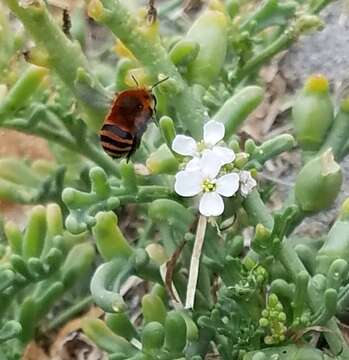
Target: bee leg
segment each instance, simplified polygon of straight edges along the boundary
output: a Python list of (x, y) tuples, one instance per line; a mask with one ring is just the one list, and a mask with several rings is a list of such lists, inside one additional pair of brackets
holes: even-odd
[(140, 145), (141, 139), (141, 137), (139, 137), (136, 135), (135, 134), (133, 141), (132, 146), (126, 157), (126, 159), (127, 163), (130, 159), (132, 155), (133, 155)]
[(156, 112), (157, 101), (156, 97), (152, 94), (152, 97), (154, 102), (154, 106), (151, 117), (152, 117), (152, 118), (154, 122), (157, 126), (158, 128), (159, 126), (159, 122), (156, 116), (156, 114), (157, 110)]

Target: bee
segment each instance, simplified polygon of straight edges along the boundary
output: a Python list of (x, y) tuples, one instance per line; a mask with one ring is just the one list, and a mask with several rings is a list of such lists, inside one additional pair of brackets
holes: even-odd
[(137, 88), (125, 90), (115, 95), (111, 108), (105, 119), (102, 127), (99, 133), (100, 141), (103, 148), (106, 153), (113, 158), (119, 158), (125, 156), (129, 160), (132, 154), (136, 151), (140, 144), (142, 136), (146, 129), (149, 122), (154, 118), (156, 110), (156, 98), (153, 93), (153, 89), (161, 83), (167, 80), (168, 78), (161, 79), (149, 89), (144, 87), (139, 87), (138, 81), (134, 78)]

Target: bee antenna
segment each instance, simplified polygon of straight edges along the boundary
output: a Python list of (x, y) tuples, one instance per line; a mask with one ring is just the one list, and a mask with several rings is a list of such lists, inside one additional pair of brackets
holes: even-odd
[(157, 86), (162, 83), (168, 80), (169, 78), (169, 76), (168, 76), (165, 78), (160, 80), (153, 85), (152, 84), (151, 90), (152, 90)]
[(139, 83), (134, 75), (131, 75), (131, 76), (135, 83), (137, 87), (139, 87)]

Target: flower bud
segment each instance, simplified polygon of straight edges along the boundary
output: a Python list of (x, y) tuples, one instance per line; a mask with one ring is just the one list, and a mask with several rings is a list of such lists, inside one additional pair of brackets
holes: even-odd
[(333, 113), (334, 111), (329, 92), (329, 85), (327, 79), (321, 75), (310, 76), (304, 87), (298, 95), (294, 102), (292, 111), (293, 123), (297, 141), (303, 150), (312, 151), (318, 150), (324, 142), (326, 135), (333, 122)]
[(207, 88), (212, 82), (216, 80), (221, 70), (226, 57), (227, 45), (227, 32), (228, 24), (226, 16), (222, 12), (216, 11), (206, 11), (199, 17), (187, 33), (185, 40), (196, 42), (199, 47), (199, 51), (196, 57), (188, 66), (188, 70), (186, 76), (191, 84), (199, 84)]
[(303, 211), (316, 212), (328, 208), (334, 201), (339, 193), (342, 182), (342, 174), (340, 166), (335, 162), (331, 148), (319, 156), (314, 158), (305, 165), (297, 176), (295, 187), (295, 195), (297, 203)]
[(247, 163), (250, 156), (248, 153), (242, 152), (240, 152), (236, 154), (236, 159), (235, 157), (234, 163), (235, 167), (239, 169), (243, 169), (244, 167)]

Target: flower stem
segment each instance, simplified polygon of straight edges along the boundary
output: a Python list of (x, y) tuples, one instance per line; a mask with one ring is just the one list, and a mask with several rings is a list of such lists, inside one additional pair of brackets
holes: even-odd
[(199, 269), (201, 253), (205, 235), (207, 223), (207, 219), (204, 215), (200, 215), (198, 223), (195, 241), (192, 254), (190, 266), (186, 297), (185, 308), (192, 309), (194, 305), (195, 295), (198, 278)]

